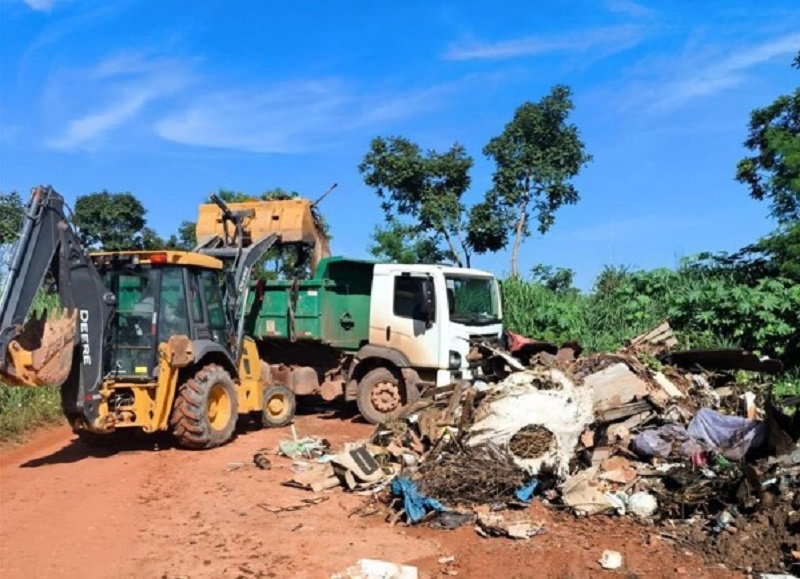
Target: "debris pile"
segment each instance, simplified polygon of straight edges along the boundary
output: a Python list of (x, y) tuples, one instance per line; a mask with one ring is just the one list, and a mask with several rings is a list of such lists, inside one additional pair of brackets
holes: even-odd
[[(667, 527), (685, 541), (702, 544), (707, 555), (731, 566), (761, 570), (787, 570), (800, 560), (800, 515), (793, 510), (799, 503), (800, 451), (797, 446), (800, 422), (781, 414), (770, 402), (733, 379), (734, 369), (774, 373), (780, 365), (737, 350), (670, 352), (677, 344), (667, 322), (629, 342), (619, 353), (581, 356), (577, 343), (560, 348), (512, 335), (510, 356), (491, 349), (506, 372), (494, 383), (462, 383), (425, 392), (421, 400), (399, 412), (396, 419), (378, 427), (369, 446), (394, 464), (403, 483), (386, 490), (388, 502), (405, 521), (447, 528), (473, 521), (478, 534), (525, 539), (547, 531), (544, 525), (530, 519), (524, 508), (534, 497), (555, 508), (571, 510), (576, 516), (623, 515)], [(771, 553), (759, 560), (729, 557), (730, 542), (758, 534), (779, 537), (761, 550)], [(422, 507), (409, 509), (409, 493), (420, 498)], [(455, 517), (458, 524), (441, 523), (447, 517)]]
[[(290, 484), (318, 492), (337, 486), (363, 491), (389, 507), (388, 521), (451, 529), (470, 523), (482, 537), (503, 536), (524, 541), (547, 531), (545, 523), (533, 519), (528, 505), (533, 501), (583, 517), (604, 515), (633, 517), (642, 522), (667, 527), (665, 534), (682, 543), (700, 545), (707, 557), (730, 566), (759, 571), (800, 571), (800, 446), (800, 412), (792, 418), (782, 413), (761, 391), (734, 379), (733, 371), (776, 372), (781, 365), (738, 350), (673, 352), (677, 343), (667, 322), (632, 340), (618, 353), (583, 355), (577, 343), (558, 346), (509, 335), (510, 354), (490, 345), (470, 355), (492, 359), (493, 377), (423, 391), (421, 398), (397, 412), (392, 419), (378, 426), (370, 439), (335, 452), (320, 440), (294, 438), (281, 444), (280, 452), (294, 459)], [(622, 564), (617, 552), (604, 553), (603, 567), (612, 569)]]

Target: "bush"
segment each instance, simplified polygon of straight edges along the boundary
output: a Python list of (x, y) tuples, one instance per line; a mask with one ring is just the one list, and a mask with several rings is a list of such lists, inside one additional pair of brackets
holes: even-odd
[(782, 359), (787, 367), (800, 367), (800, 286), (796, 281), (781, 277), (745, 278), (732, 269), (717, 266), (711, 267), (701, 259), (686, 260), (676, 270), (664, 269), (644, 271), (621, 267), (606, 267), (598, 277), (591, 293), (582, 293), (572, 288), (553, 289), (551, 285), (513, 278), (503, 283), (505, 322), (508, 329), (524, 335), (557, 342), (576, 339), (589, 351), (615, 350), (626, 340), (668, 318), (684, 348), (737, 347)]

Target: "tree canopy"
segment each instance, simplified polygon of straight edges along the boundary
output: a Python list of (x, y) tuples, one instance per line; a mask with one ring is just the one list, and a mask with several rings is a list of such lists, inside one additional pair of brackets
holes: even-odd
[[(751, 113), (747, 138), (744, 143), (745, 147), (754, 154), (739, 161), (736, 172), (736, 179), (748, 187), (753, 198), (759, 200), (768, 200), (770, 208), (770, 214), (782, 225), (800, 220), (800, 86), (792, 94), (782, 95), (766, 107), (755, 110)], [(793, 67), (800, 69), (800, 51), (794, 60)]]
[(87, 249), (113, 251), (136, 249), (156, 249), (163, 242), (154, 230), (146, 227), (146, 209), (139, 199), (130, 192), (114, 193), (104, 190), (103, 191), (77, 197), (74, 208), (73, 222), (79, 229), (80, 241)]
[(530, 235), (530, 221), (536, 221), (539, 233), (546, 233), (553, 224), (556, 211), (564, 205), (575, 204), (579, 199), (579, 193), (571, 181), (592, 158), (586, 151), (576, 126), (568, 121), (574, 107), (569, 86), (557, 85), (538, 102), (526, 102), (517, 108), (512, 119), (505, 127), (501, 134), (491, 139), (482, 152), (494, 162), (493, 187), (486, 195), (484, 200), (473, 208), (470, 221), (469, 242), (478, 251), (506, 245), (513, 232), (514, 239), (511, 258), (511, 274), (518, 275), (518, 253), (522, 240)]
[(16, 192), (6, 193), (0, 192), (0, 215), (2, 215), (2, 219), (0, 219), (0, 245), (12, 243), (16, 240), (25, 212), (24, 204), (20, 195)]
[(359, 168), (365, 183), (374, 189), (382, 201), (381, 205), (386, 219), (386, 226), (378, 227), (373, 235), (372, 253), (377, 257), (399, 261), (436, 262), (450, 259), (459, 266), (469, 265), (474, 249), (467, 239), (467, 216), (462, 198), (470, 186), (469, 172), (473, 165), (473, 160), (462, 145), (456, 143), (442, 154), (434, 150), (423, 151), (419, 145), (403, 137), (375, 137)]

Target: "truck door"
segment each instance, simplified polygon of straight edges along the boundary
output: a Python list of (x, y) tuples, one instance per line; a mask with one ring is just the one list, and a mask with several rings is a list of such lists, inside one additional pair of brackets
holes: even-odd
[(370, 340), (373, 344), (393, 348), (405, 354), (413, 366), (423, 368), (439, 368), (440, 318), (442, 314), (436, 306), (437, 299), (434, 281), (430, 276), (414, 272), (406, 272), (400, 271), (388, 277), (386, 290), (390, 291), (391, 299), (386, 301), (385, 294), (379, 296), (373, 295)]

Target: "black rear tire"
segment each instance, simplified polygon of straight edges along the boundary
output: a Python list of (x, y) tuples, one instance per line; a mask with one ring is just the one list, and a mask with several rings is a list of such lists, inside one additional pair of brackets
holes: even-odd
[(285, 426), (291, 423), (294, 418), (297, 406), (296, 396), (289, 388), (281, 384), (276, 384), (264, 388), (262, 415), (262, 422), (263, 426), (272, 428)]
[(231, 440), (234, 434), (238, 418), (238, 402), (234, 383), (229, 373), (222, 366), (210, 364), (203, 367), (179, 387), (170, 420), (173, 433), (181, 447), (193, 449), (208, 449), (223, 445)]

